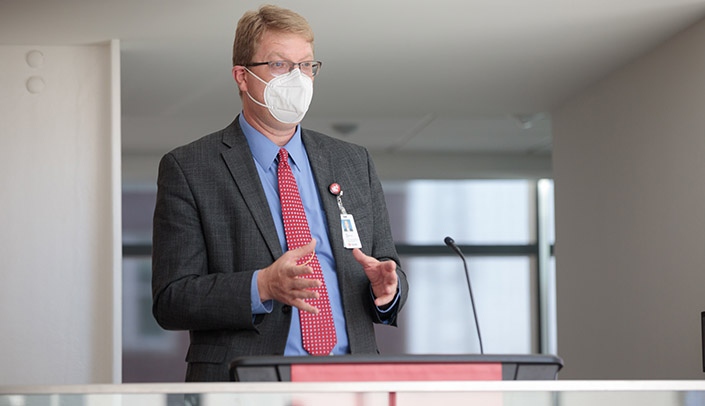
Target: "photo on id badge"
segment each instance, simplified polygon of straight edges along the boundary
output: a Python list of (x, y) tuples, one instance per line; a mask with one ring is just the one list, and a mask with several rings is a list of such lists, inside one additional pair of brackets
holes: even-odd
[(341, 214), (341, 224), (343, 237), (344, 247), (349, 249), (354, 248), (362, 248), (352, 215), (348, 214)]

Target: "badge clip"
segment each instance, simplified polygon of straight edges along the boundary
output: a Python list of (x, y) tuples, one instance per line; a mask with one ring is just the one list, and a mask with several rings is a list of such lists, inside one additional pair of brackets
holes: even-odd
[(330, 193), (336, 196), (337, 203), (340, 213), (341, 225), (344, 247), (349, 249), (358, 248), (362, 248), (361, 242), (356, 228), (353, 216), (347, 212), (342, 202), (343, 191), (339, 184), (333, 182), (329, 187)]

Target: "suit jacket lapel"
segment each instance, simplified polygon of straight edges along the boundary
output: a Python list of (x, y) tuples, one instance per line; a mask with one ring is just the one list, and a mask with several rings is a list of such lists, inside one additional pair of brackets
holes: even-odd
[(342, 233), (340, 227), (340, 213), (335, 196), (330, 193), (328, 188), (330, 184), (336, 182), (336, 173), (334, 160), (329, 152), (320, 143), (316, 137), (310, 135), (306, 130), (302, 129), (302, 140), (305, 146), (311, 167), (313, 172), (328, 224), (328, 233), (334, 256), (339, 264), (341, 252), (343, 245)]
[(230, 126), (225, 129), (222, 142), (231, 148), (221, 154), (241, 195), (249, 209), (257, 226), (264, 238), (268, 247), (275, 259), (282, 255), (282, 251), (275, 226), (269, 209), (269, 205), (260, 180), (249, 145), (236, 120)]

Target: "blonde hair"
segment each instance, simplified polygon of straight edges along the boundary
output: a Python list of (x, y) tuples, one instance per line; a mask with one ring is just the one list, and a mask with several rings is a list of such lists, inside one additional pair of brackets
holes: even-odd
[(265, 5), (260, 7), (257, 11), (249, 11), (244, 14), (239, 21), (236, 30), (234, 39), (232, 60), (233, 66), (238, 65), (242, 66), (254, 62), (262, 62), (252, 60), (263, 34), (268, 30), (279, 32), (296, 34), (301, 36), (313, 45), (314, 36), (311, 28), (305, 18), (291, 10), (272, 5)]

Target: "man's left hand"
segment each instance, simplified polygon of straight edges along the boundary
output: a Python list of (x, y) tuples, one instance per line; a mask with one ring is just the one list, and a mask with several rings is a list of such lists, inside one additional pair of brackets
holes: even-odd
[(380, 261), (373, 257), (368, 256), (359, 249), (355, 248), (352, 253), (354, 257), (362, 266), (367, 276), (371, 283), (372, 290), (375, 298), (374, 302), (376, 306), (381, 307), (392, 302), (396, 295), (398, 281), (396, 271), (397, 263), (391, 260)]

